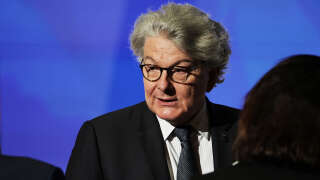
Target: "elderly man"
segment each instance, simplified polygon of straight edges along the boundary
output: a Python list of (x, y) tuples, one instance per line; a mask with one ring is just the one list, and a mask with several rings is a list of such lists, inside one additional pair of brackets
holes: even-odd
[(145, 102), (101, 116), (85, 123), (81, 128), (67, 168), (66, 176), (68, 180), (162, 180), (189, 180), (193, 175), (210, 173), (219, 168), (231, 165), (232, 161), (231, 152), (231, 147), (235, 131), (235, 126), (238, 116), (238, 110), (228, 107), (211, 103), (206, 98), (205, 93), (211, 91), (216, 84), (223, 81), (222, 75), (228, 61), (230, 50), (228, 43), (228, 35), (222, 26), (209, 18), (207, 14), (188, 4), (179, 4), (169, 3), (157, 11), (151, 11), (140, 16), (137, 20), (131, 36), (131, 47), (139, 62), (143, 77), (145, 92)]

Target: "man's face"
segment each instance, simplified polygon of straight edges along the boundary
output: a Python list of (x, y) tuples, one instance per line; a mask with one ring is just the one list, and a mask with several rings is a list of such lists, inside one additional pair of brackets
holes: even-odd
[[(144, 78), (143, 80), (144, 84), (146, 102), (150, 110), (161, 118), (166, 120), (175, 125), (179, 125), (187, 123), (202, 107), (205, 100), (205, 92), (211, 89), (213, 81), (209, 77), (209, 69), (203, 66), (199, 66), (198, 68), (192, 71), (192, 75), (190, 75), (188, 83), (179, 83), (175, 82), (170, 79), (166, 70), (163, 70), (159, 80), (152, 82)], [(196, 61), (194, 61), (185, 53), (181, 50), (170, 40), (163, 36), (155, 36), (153, 37), (147, 37), (144, 46), (144, 59), (142, 64), (151, 64), (159, 67), (166, 68), (175, 66), (189, 68), (194, 66)]]

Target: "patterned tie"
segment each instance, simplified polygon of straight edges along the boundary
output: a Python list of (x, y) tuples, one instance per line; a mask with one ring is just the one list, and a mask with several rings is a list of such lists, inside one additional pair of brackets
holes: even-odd
[(190, 137), (190, 128), (178, 128), (176, 127), (174, 131), (175, 134), (179, 139), (181, 143), (181, 151), (178, 164), (177, 171), (177, 180), (189, 180), (196, 174), (197, 170), (195, 158), (194, 159), (193, 152)]

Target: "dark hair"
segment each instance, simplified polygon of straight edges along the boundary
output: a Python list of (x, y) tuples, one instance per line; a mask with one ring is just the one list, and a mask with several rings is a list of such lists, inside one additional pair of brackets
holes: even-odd
[(247, 95), (243, 109), (240, 116), (238, 134), (233, 147), (233, 151), (236, 159), (239, 160), (251, 161), (272, 159), (280, 162), (304, 164), (316, 168), (320, 168), (320, 57), (312, 55), (295, 55), (285, 59), (278, 64), (268, 72), (262, 78)]

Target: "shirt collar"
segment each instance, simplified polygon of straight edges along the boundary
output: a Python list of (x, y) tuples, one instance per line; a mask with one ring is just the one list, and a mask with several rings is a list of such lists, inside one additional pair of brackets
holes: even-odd
[(170, 135), (174, 129), (175, 127), (172, 125), (166, 120), (159, 118), (161, 117), (156, 116), (159, 122), (161, 130), (164, 140), (167, 140)]

